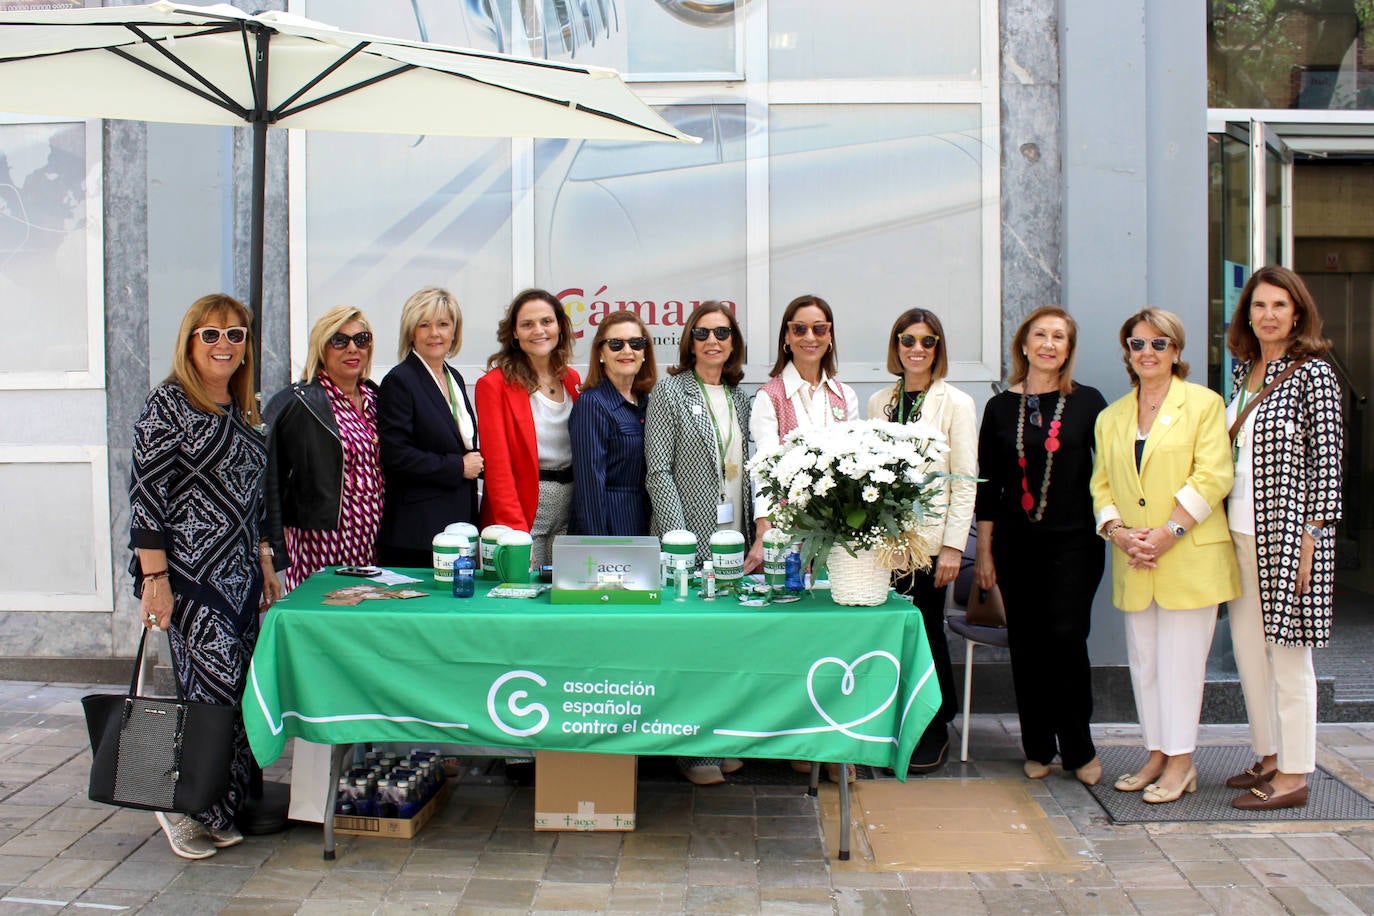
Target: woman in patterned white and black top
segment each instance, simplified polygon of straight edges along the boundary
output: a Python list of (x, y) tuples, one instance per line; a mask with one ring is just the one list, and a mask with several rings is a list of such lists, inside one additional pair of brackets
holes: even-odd
[(383, 505), (383, 481), (377, 425), (377, 387), (369, 378), (373, 352), (373, 334), (362, 310), (341, 304), (324, 313), (311, 331), (308, 356), (302, 381), (275, 395), (264, 414), (270, 428), (266, 492), (267, 532), (283, 572), (283, 586), (288, 592), (313, 573), (327, 566), (373, 564)]
[(1239, 362), (1234, 373), (1236, 395), (1228, 409), (1228, 422), (1244, 419), (1233, 439), (1235, 482), (1228, 504), (1228, 519), (1241, 573), (1243, 595), (1229, 604), (1232, 637), (1257, 763), (1226, 781), (1229, 787), (1248, 790), (1231, 802), (1236, 808), (1260, 810), (1304, 806), (1308, 798), (1307, 775), (1315, 770), (1316, 685), (1311, 649), (1329, 645), (1335, 565), (1334, 526), (1341, 516), (1341, 460), (1343, 441), (1340, 392), (1336, 374), (1323, 357), (1329, 350), (1316, 304), (1301, 278), (1286, 268), (1266, 265), (1255, 272), (1245, 286), (1227, 332), (1228, 349)]
[[(175, 675), (186, 700), (234, 706), (240, 703), (258, 630), (259, 614), (282, 594), (269, 545), (258, 537), (263, 523), (262, 481), (266, 462), (266, 441), (256, 428), (258, 418), (253, 388), (253, 355), (248, 308), (227, 295), (215, 294), (196, 300), (182, 319), (169, 377), (151, 391), (134, 428), (130, 490), (130, 546), (136, 551), (130, 565), (144, 628), (167, 630)], [(224, 799), (189, 818), (155, 814), (175, 854), (198, 860), (244, 840), (234, 821), (248, 787), (252, 760), (241, 717), (236, 715), (230, 785)]]

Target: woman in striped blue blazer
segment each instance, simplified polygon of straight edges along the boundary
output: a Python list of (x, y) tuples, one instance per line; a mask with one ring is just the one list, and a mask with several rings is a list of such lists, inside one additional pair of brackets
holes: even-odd
[(582, 394), (572, 407), (569, 428), (573, 458), (573, 502), (569, 533), (588, 535), (631, 536), (649, 534), (650, 513), (645, 481), (644, 430), (649, 394), (658, 378), (652, 340), (642, 320), (633, 311), (623, 310), (609, 314), (600, 324), (591, 346), (590, 363)]

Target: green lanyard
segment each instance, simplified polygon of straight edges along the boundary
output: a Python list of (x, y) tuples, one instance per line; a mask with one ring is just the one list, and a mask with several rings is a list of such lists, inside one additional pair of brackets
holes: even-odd
[(721, 490), (724, 495), (724, 480), (727, 476), (727, 455), (729, 447), (732, 443), (735, 424), (735, 418), (733, 401), (727, 390), (726, 397), (727, 407), (729, 415), (729, 423), (726, 435), (723, 439), (705, 384), (699, 374), (693, 369), (693, 375), (699, 386), (715, 435), (719, 459), (719, 467), (722, 478)]
[[(1247, 375), (1242, 384), (1237, 401), (1237, 418), (1243, 415), (1248, 392), (1249, 376)], [(1240, 443), (1244, 435), (1244, 428), (1242, 424), (1241, 429), (1237, 430), (1236, 439), (1232, 446), (1233, 458), (1233, 465), (1239, 462), (1241, 448)]]
[(920, 420), (923, 406), (927, 391), (919, 392), (910, 410), (906, 409), (906, 393), (903, 389), (898, 395), (897, 412), (898, 416), (896, 422), (903, 425), (912, 420)]

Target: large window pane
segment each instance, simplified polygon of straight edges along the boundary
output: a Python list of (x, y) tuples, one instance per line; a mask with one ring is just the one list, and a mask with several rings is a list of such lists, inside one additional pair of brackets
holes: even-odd
[(769, 5), (769, 77), (775, 80), (828, 79), (978, 79), (980, 67), (980, 2), (937, 0), (844, 0), (790, 0)]
[(540, 141), (537, 146), (535, 274), (538, 282), (561, 296), (580, 334), (590, 335), (605, 312), (625, 307), (639, 310), (659, 345), (675, 346), (684, 320), (695, 302), (716, 299), (743, 305), (745, 289), (745, 134), (750, 128), (741, 105), (670, 106), (659, 113), (682, 131), (704, 138), (701, 144), (582, 142)]
[(803, 292), (824, 297), (840, 313), (864, 318), (836, 331), (842, 360), (884, 364), (888, 323), (903, 310), (916, 304), (936, 311), (946, 326), (951, 360), (977, 362), (981, 358), (982, 157), (977, 105), (835, 105), (827, 106), (774, 106), (770, 118), (770, 168), (771, 322), (776, 325), (787, 302)]
[(303, 5), (305, 14), (346, 29), (488, 50), (616, 68), (628, 76), (683, 76), (716, 75), (737, 72), (733, 0), (500, 0), (455, 3), (450, 0), (415, 0), (409, 3), (379, 3), (374, 0), (317, 0)]
[(86, 158), (86, 123), (0, 124), (0, 300), (9, 319), (0, 338), (0, 372), (81, 371), (88, 368), (86, 239), (87, 205), (85, 186)]
[(1225, 108), (1346, 109), (1374, 109), (1374, 69), (1369, 64), (1374, 22), (1374, 6), (1362, 0), (1291, 0), (1280, 4), (1269, 0), (1210, 0), (1208, 30), (1209, 107)]
[(395, 363), (400, 310), (408, 296), (422, 286), (443, 285), (455, 294), (463, 311), (466, 346), (457, 363), (481, 364), (494, 347), (496, 323), (511, 293), (511, 186), (509, 141), (434, 137), (335, 134), (307, 133), (308, 301), (310, 320), (336, 304), (353, 304), (366, 311), (377, 335), (375, 368)]

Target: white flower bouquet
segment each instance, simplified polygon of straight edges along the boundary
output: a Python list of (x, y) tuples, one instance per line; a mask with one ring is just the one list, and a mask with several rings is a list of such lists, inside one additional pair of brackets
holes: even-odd
[(773, 524), (801, 539), (803, 567), (810, 562), (821, 568), (836, 543), (852, 556), (857, 550), (876, 549), (883, 565), (897, 569), (927, 569), (931, 555), (938, 550), (938, 526), (928, 526), (941, 516), (935, 504), (948, 473), (933, 469), (934, 460), (949, 450), (944, 436), (936, 427), (920, 421), (907, 424), (878, 421), (859, 421), (833, 426), (794, 430), (776, 447), (759, 452), (749, 463), (760, 493), (774, 503)]

